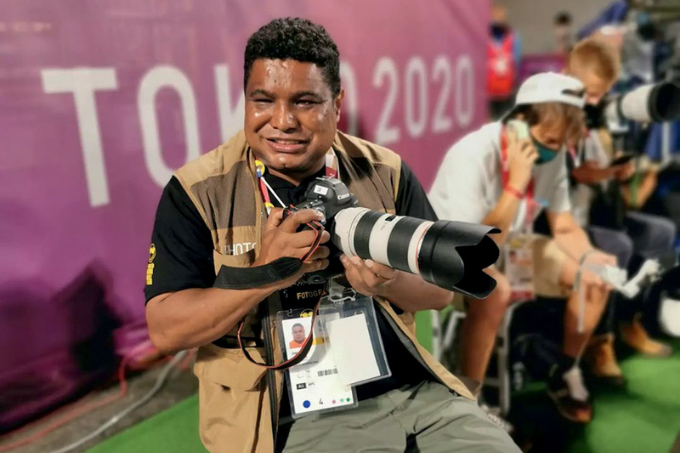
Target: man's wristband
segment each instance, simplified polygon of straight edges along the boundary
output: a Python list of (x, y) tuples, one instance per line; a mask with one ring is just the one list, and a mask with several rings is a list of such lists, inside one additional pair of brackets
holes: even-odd
[(506, 185), (504, 189), (505, 191), (520, 200), (524, 199), (524, 194), (510, 185)]

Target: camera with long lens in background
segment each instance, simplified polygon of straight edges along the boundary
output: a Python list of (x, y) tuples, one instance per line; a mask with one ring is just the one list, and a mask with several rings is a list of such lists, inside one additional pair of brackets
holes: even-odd
[(651, 123), (680, 120), (680, 85), (674, 82), (661, 82), (654, 84), (644, 85), (608, 100), (604, 108), (604, 114), (607, 121), (611, 124), (620, 124), (630, 121), (644, 123)]
[(497, 282), (482, 270), (496, 262), (499, 255), (499, 248), (488, 235), (499, 232), (495, 227), (460, 222), (439, 220), (435, 222), (378, 212), (359, 207), (356, 198), (341, 181), (330, 177), (322, 177), (315, 180), (305, 193), (305, 200), (296, 206), (285, 210), (284, 216), (296, 210), (313, 209), (323, 214), (322, 226), (331, 233), (331, 254), (328, 268), (322, 271), (305, 274), (301, 280), (307, 283), (321, 283), (345, 272), (338, 255), (358, 256), (363, 259), (369, 259), (392, 268), (419, 275), (426, 281), (446, 289), (459, 292), (477, 298), (485, 298), (495, 287)]

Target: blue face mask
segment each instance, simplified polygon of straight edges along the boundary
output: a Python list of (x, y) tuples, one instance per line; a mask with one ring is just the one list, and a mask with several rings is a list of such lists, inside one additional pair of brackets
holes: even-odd
[(558, 151), (550, 148), (538, 141), (532, 134), (531, 138), (533, 143), (537, 150), (539, 157), (534, 163), (540, 165), (549, 162), (556, 158)]

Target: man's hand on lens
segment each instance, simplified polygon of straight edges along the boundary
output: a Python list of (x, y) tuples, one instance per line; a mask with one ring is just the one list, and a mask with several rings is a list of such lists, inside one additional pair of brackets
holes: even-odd
[(371, 260), (364, 260), (356, 256), (350, 258), (343, 254), (340, 258), (342, 263), (345, 268), (345, 276), (353, 288), (360, 293), (369, 296), (378, 296), (385, 295), (390, 285), (396, 278), (399, 273), (399, 271), (375, 262)]
[(510, 130), (506, 132), (508, 148), (508, 153), (509, 185), (516, 190), (524, 194), (532, 177), (532, 171), (534, 163), (538, 157), (538, 153), (530, 138), (518, 140), (514, 131)]
[[(309, 209), (301, 210), (293, 213), (284, 220), (282, 208), (273, 208), (266, 223), (262, 238), (262, 244), (259, 255), (252, 266), (259, 266), (268, 264), (282, 257), (293, 257), (302, 259), (310, 250), (317, 235), (316, 231), (310, 230), (297, 231), (300, 226), (322, 218), (321, 214), (316, 211)], [(328, 266), (328, 257), (330, 252), (329, 247), (319, 246), (304, 264), (299, 272), (290, 278), (276, 283), (276, 287), (282, 289), (293, 285), (303, 274), (318, 271), (324, 269)], [(323, 230), (321, 240), (322, 245), (330, 240), (329, 232)]]

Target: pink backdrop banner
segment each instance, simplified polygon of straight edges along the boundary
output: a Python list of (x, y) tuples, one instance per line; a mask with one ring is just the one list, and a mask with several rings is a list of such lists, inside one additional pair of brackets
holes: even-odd
[[(488, 2), (461, 0), (230, 1), (222, 0), (59, 0), (7, 0), (0, 5), (0, 218), (0, 394), (11, 390), (17, 399), (2, 402), (0, 427), (23, 418), (83, 386), (83, 376), (94, 376), (128, 347), (145, 337), (143, 288), (152, 223), (161, 190), (175, 168), (220, 144), (241, 127), (243, 115), (242, 80), (243, 52), (248, 35), (275, 17), (301, 16), (323, 24), (340, 47), (345, 98), (342, 129), (397, 150), (428, 188), (446, 149), (465, 132), (480, 125), (486, 117), (484, 85)], [(16, 408), (18, 400), (33, 402)]]
[(554, 53), (546, 53), (544, 54), (531, 54), (523, 56), (521, 61), (518, 85), (520, 84), (529, 77), (535, 74), (545, 72), (560, 72), (564, 69), (565, 63), (565, 55)]

